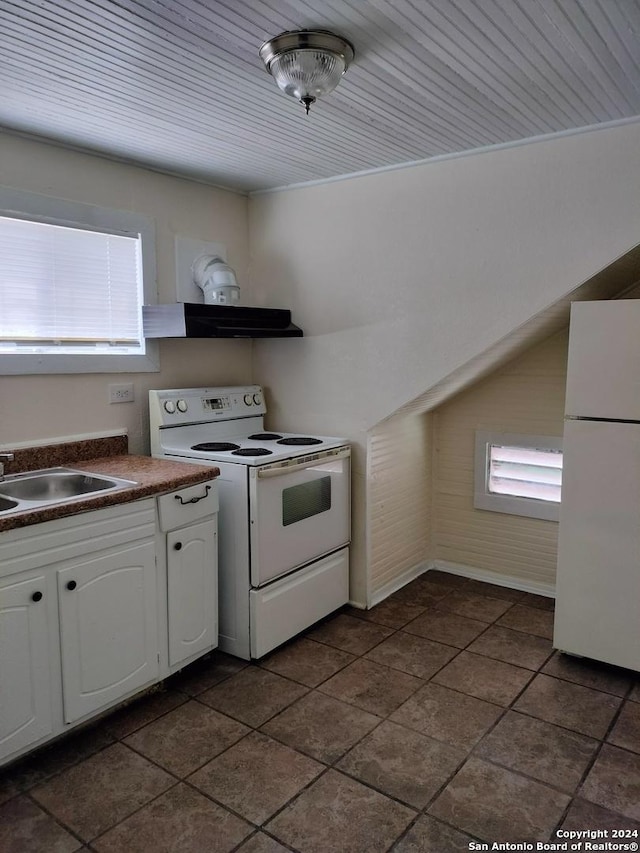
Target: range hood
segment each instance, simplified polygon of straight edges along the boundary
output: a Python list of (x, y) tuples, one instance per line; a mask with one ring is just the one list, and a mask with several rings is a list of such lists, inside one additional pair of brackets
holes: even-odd
[(244, 338), (301, 337), (304, 332), (291, 322), (291, 312), (286, 309), (275, 309), (194, 303), (176, 303), (172, 304), (143, 306), (143, 322), (144, 336), (148, 338)]

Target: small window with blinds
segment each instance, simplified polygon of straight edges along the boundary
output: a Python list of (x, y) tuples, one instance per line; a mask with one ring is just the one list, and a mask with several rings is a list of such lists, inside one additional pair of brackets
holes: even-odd
[(562, 439), (557, 437), (507, 434), (478, 431), (476, 435), (474, 504), (476, 508), (549, 520), (558, 521), (562, 479)]
[(148, 221), (138, 215), (24, 193), (6, 210), (6, 191), (0, 193), (0, 373), (140, 371), (157, 369), (157, 364), (149, 356), (142, 329), (142, 306), (147, 300), (145, 293), (145, 265), (154, 249), (142, 242), (152, 234)]

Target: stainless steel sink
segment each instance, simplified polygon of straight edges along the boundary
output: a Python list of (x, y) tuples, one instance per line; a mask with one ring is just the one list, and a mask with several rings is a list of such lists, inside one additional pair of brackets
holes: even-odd
[(94, 474), (90, 474), (67, 468), (57, 467), (49, 469), (8, 476), (0, 482), (0, 513), (16, 512), (56, 503), (64, 503), (136, 485), (134, 481)]

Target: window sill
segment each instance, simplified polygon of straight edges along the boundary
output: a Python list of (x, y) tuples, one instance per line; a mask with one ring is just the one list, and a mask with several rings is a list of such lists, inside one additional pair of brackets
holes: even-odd
[(159, 347), (157, 342), (151, 340), (147, 345), (147, 352), (143, 355), (88, 355), (16, 354), (0, 354), (0, 375), (70, 374), (113, 373), (133, 373), (156, 372), (160, 371), (159, 360)]

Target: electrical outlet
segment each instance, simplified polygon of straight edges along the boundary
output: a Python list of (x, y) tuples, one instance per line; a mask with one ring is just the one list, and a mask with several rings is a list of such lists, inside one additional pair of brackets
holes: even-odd
[(133, 402), (135, 398), (134, 391), (134, 387), (133, 383), (124, 383), (122, 384), (109, 384), (108, 388), (109, 392), (109, 404), (118, 403)]

